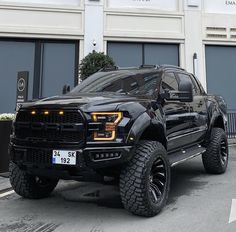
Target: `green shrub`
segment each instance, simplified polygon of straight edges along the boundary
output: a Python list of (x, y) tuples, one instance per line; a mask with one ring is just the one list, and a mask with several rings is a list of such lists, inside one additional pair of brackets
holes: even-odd
[(95, 51), (92, 51), (94, 52), (88, 54), (82, 61), (79, 68), (80, 72), (80, 78), (83, 80), (87, 78), (89, 76), (95, 73), (101, 69), (106, 67), (110, 67), (115, 65), (115, 64), (112, 58), (107, 55), (106, 55), (103, 53), (99, 53)]

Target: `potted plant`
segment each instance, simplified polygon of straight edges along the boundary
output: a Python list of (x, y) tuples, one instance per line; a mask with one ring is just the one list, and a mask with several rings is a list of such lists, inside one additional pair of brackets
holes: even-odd
[(5, 114), (0, 114), (0, 173), (3, 173), (8, 172), (9, 159), (8, 148), (10, 137), (12, 122), (15, 116), (14, 114), (10, 114), (4, 113)]

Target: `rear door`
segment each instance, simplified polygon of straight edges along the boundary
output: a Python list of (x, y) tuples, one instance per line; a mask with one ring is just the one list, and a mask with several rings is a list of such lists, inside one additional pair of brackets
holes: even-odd
[[(165, 100), (163, 104), (163, 108), (166, 118), (166, 125), (168, 145), (168, 151), (171, 151), (180, 149), (188, 145), (192, 142), (190, 137), (191, 133), (190, 124), (191, 119), (190, 116), (190, 107), (189, 103), (174, 100)], [(178, 80), (173, 72), (166, 72), (163, 77), (162, 80), (161, 91), (170, 90), (174, 91), (178, 91), (179, 89), (179, 80)]]

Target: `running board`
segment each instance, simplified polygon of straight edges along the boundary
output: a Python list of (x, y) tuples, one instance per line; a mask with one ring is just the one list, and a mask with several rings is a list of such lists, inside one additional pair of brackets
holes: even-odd
[(171, 167), (175, 166), (186, 161), (195, 157), (203, 154), (206, 150), (206, 148), (204, 148), (199, 145), (195, 145), (195, 146), (184, 149), (181, 150), (181, 151), (171, 154), (168, 156)]

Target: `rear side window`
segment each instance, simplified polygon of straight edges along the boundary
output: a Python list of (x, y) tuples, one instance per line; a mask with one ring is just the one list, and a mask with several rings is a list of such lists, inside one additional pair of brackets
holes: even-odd
[(191, 75), (192, 78), (196, 84), (198, 89), (199, 89), (199, 93), (202, 94), (206, 93), (205, 92), (205, 91), (200, 82), (198, 78), (193, 75)]

